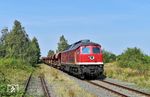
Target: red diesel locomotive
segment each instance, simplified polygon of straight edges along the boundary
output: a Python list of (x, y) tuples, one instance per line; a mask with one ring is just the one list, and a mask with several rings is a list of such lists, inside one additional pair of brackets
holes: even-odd
[(103, 68), (103, 63), (102, 56), (101, 45), (98, 44), (93, 42), (90, 42), (90, 40), (81, 40), (69, 46), (68, 49), (62, 52), (60, 52), (52, 56), (43, 58), (42, 59), (44, 62), (62, 70), (70, 73), (74, 75), (76, 75), (83, 79), (86, 77), (84, 76), (97, 77), (103, 74), (104, 69)]

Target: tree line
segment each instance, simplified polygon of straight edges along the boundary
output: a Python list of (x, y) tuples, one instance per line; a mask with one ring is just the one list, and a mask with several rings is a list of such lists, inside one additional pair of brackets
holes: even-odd
[(58, 46), (56, 51), (52, 50), (50, 50), (48, 51), (48, 55), (46, 56), (51, 56), (55, 54), (55, 51), (57, 53), (63, 51), (67, 49), (69, 45), (67, 39), (66, 40), (63, 34), (61, 37), (60, 35), (59, 42), (57, 44)]
[(38, 63), (39, 62), (40, 54), (40, 48), (38, 42), (38, 41), (35, 36), (33, 39), (30, 39), (27, 33), (26, 32), (24, 27), (22, 27), (21, 23), (17, 20), (15, 20), (13, 25), (12, 30), (8, 31), (10, 30), (6, 27), (5, 28), (1, 30), (0, 45), (0, 58), (9, 58), (20, 59), (29, 63), (33, 65)]

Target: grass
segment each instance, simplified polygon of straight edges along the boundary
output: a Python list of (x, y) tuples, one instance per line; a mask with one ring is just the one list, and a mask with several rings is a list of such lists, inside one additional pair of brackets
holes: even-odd
[(142, 72), (136, 69), (126, 68), (119, 67), (116, 62), (112, 63), (105, 64), (105, 73), (107, 77), (113, 78), (128, 82), (134, 83), (138, 86), (144, 88), (148, 88), (146, 89), (150, 90), (150, 71), (148, 71)]
[(53, 88), (54, 92), (57, 96), (58, 97), (96, 97), (95, 95), (88, 92), (81, 88), (75, 81), (71, 79), (67, 76), (63, 74), (63, 73), (58, 70), (43, 64), (40, 67), (41, 73), (44, 73), (45, 78), (48, 80), (49, 84), (51, 84), (52, 88)]
[[(22, 94), (24, 90), (25, 81), (26, 81), (33, 69), (30, 65), (25, 62), (22, 61), (18, 59), (14, 59), (11, 58), (7, 59), (0, 59), (0, 96), (5, 97), (12, 95), (10, 96), (13, 97), (20, 97)], [(15, 93), (13, 93), (7, 92), (7, 86), (8, 84), (12, 85), (11, 84), (19, 85), (19, 91)]]

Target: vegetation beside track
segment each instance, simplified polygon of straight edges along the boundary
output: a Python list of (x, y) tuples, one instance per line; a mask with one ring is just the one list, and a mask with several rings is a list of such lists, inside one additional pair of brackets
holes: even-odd
[(145, 54), (138, 48), (134, 47), (135, 48), (127, 48), (123, 53), (116, 57), (116, 61), (115, 59), (114, 62), (109, 61), (111, 62), (104, 65), (105, 69), (104, 67), (105, 73), (108, 77), (117, 79), (125, 81), (134, 83), (141, 87), (148, 88), (150, 91), (150, 56), (149, 56)]
[[(10, 58), (6, 59), (0, 59), (0, 96), (5, 97), (7, 97), (11, 95), (12, 96), (17, 97), (21, 97), (22, 93), (23, 95), (25, 83), (33, 69), (35, 69), (29, 64), (28, 64), (25, 62), (19, 59), (15, 59)], [(19, 89), (19, 91), (12, 93), (8, 90), (8, 86), (6, 85), (18, 85)]]
[(43, 64), (41, 64), (40, 67), (42, 69), (37, 70), (40, 71), (38, 70), (42, 71), (40, 72), (44, 74), (46, 81), (47, 79), (49, 83), (52, 87), (54, 91), (54, 92), (57, 96), (58, 97), (97, 97), (93, 94), (91, 94), (83, 89), (74, 81), (64, 74), (58, 70), (56, 69)]
[[(17, 97), (21, 97), (21, 96), (24, 91), (25, 82), (28, 78), (33, 69), (39, 61), (40, 55), (40, 50), (39, 46), (38, 41), (35, 37), (32, 39), (30, 39), (24, 28), (19, 21), (15, 20), (14, 23), (14, 24), (11, 30), (10, 31), (7, 27), (1, 30), (0, 43), (0, 97), (10, 97), (8, 96)], [(15, 87), (7, 86), (12, 84), (17, 86), (18, 84), (19, 89), (18, 89), (19, 91), (14, 93), (14, 92), (9, 91)]]
[(109, 63), (105, 64), (104, 69), (105, 69), (105, 73), (107, 77), (113, 78), (128, 82), (134, 83), (138, 86), (144, 88), (146, 88), (150, 90), (150, 71), (148, 70), (143, 72), (139, 70), (135, 69), (134, 69), (127, 67), (126, 68), (118, 66), (116, 62), (112, 63)]

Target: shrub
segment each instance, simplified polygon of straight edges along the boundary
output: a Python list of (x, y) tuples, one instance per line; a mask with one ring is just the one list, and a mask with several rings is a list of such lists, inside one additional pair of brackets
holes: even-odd
[(0, 58), (0, 67), (3, 67), (9, 69), (9, 68), (16, 69), (26, 70), (30, 70), (29, 67), (32, 68), (30, 64), (27, 62), (20, 59), (11, 58), (7, 58), (6, 60), (6, 58), (2, 58), (1, 60)]
[(10, 58), (6, 59), (2, 58), (4, 59), (0, 59), (0, 96), (7, 97), (11, 95), (13, 97), (21, 97), (21, 96), (23, 92), (22, 88), (21, 88), (20, 89), (18, 92), (11, 94), (13, 93), (8, 93), (7, 90), (7, 85), (10, 84), (19, 84), (19, 86), (22, 87), (24, 84), (24, 83), (28, 77), (31, 72), (32, 72), (33, 68), (29, 63), (25, 63), (27, 62), (20, 60), (22, 59), (18, 59)]
[(116, 61), (116, 55), (112, 53), (105, 50), (102, 50), (103, 55), (103, 59), (104, 63), (108, 63), (111, 62)]
[(126, 48), (128, 49), (124, 51), (126, 52), (124, 52), (120, 55), (118, 56), (117, 61), (119, 66), (124, 67), (129, 67), (135, 69), (142, 70), (140, 71), (144, 70), (143, 71), (148, 69), (148, 68), (150, 64), (148, 63), (150, 63), (150, 59), (149, 56), (145, 55), (139, 48), (133, 47), (135, 48)]

